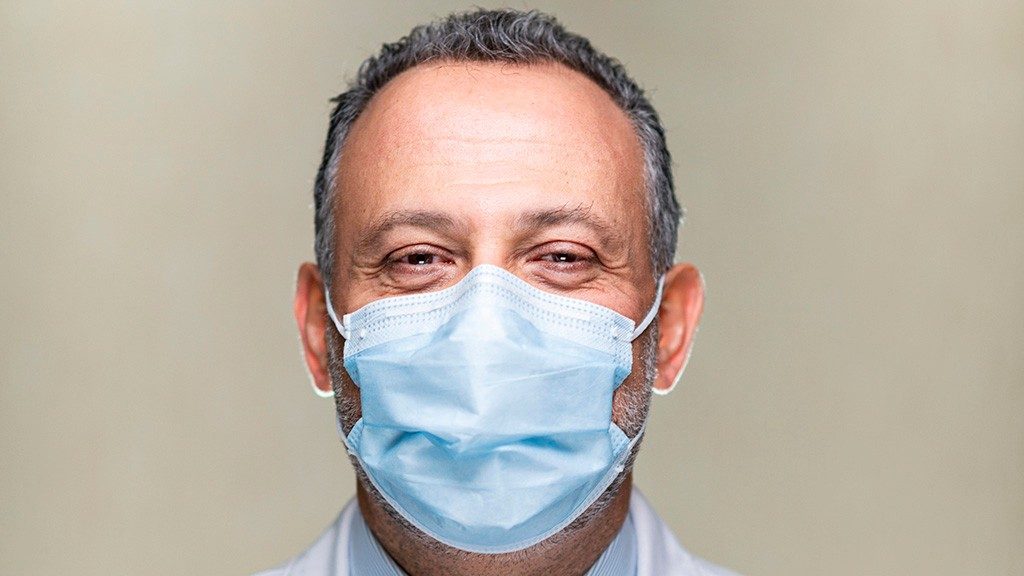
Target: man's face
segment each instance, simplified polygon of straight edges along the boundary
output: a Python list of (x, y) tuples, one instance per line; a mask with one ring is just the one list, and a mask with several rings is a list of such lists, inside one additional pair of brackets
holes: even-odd
[[(559, 65), (520, 66), (484, 63), (438, 63), (418, 66), (398, 76), (381, 90), (353, 125), (342, 150), (335, 192), (336, 256), (331, 295), (336, 312), (343, 315), (380, 298), (446, 288), (482, 263), (501, 266), (542, 290), (591, 301), (639, 321), (652, 304), (655, 286), (649, 251), (642, 148), (627, 117), (604, 91), (584, 76)], [(634, 346), (634, 372), (616, 394), (612, 417), (620, 424), (627, 394), (645, 394), (639, 351), (643, 337)], [(359, 391), (346, 379), (341, 391), (352, 407)]]
[[(395, 77), (377, 93), (350, 129), (342, 149), (333, 192), (335, 229), (331, 304), (338, 315), (350, 313), (380, 298), (440, 290), (456, 283), (475, 267), (487, 263), (502, 267), (541, 290), (593, 302), (640, 322), (653, 303), (656, 288), (648, 237), (643, 151), (630, 121), (608, 95), (588, 78), (563, 66), (439, 62), (417, 66)], [(413, 573), (434, 573), (440, 561), (449, 573), (549, 573), (550, 566), (590, 566), (619, 529), (628, 510), (628, 493), (618, 489), (629, 476), (629, 461), (611, 487), (565, 530), (526, 550), (496, 555), (463, 553), (421, 533), (385, 502), (353, 461), (360, 480), (357, 491), (361, 513), (390, 554), (416, 568)], [(667, 273), (657, 323), (633, 342), (633, 371), (613, 393), (612, 420), (631, 439), (638, 435), (646, 418), (650, 389), (669, 391), (686, 363), (703, 304), (703, 283), (692, 264), (676, 264)], [(323, 279), (314, 263), (304, 263), (299, 270), (294, 309), (313, 385), (320, 394), (335, 393), (340, 422), (346, 436), (361, 416), (360, 390), (343, 367), (341, 337), (327, 318)]]

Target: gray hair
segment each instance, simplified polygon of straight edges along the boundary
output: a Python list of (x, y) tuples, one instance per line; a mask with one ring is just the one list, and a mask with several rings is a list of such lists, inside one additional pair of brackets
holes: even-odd
[(331, 115), (323, 157), (315, 182), (315, 254), (326, 285), (330, 285), (333, 270), (335, 225), (333, 213), (334, 189), (342, 146), (350, 128), (375, 94), (389, 81), (404, 71), (429, 61), (490, 62), (518, 64), (557, 63), (586, 75), (610, 95), (631, 121), (643, 149), (645, 164), (645, 183), (648, 194), (648, 225), (652, 267), (657, 277), (672, 265), (683, 212), (675, 198), (670, 156), (658, 115), (638, 85), (628, 76), (620, 63), (595, 49), (586, 38), (566, 31), (556, 19), (539, 11), (495, 10), (479, 9), (451, 15), (442, 20), (413, 28), (409, 35), (396, 42), (383, 45), (380, 52), (364, 61), (349, 89), (332, 100), (337, 104)]

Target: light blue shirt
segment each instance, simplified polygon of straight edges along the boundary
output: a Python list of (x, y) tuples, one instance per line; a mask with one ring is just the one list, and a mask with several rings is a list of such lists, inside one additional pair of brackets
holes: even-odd
[[(365, 576), (406, 576), (399, 566), (388, 556), (379, 542), (370, 531), (360, 513), (353, 516), (349, 545), (349, 572), (354, 575)], [(637, 555), (636, 532), (630, 515), (627, 515), (622, 527), (614, 539), (587, 573), (587, 576), (636, 576)]]

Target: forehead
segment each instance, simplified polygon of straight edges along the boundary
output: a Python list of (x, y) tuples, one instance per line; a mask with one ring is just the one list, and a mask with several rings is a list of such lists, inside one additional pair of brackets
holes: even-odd
[(367, 229), (394, 212), (415, 210), (443, 213), (473, 229), (475, 241), (496, 240), (511, 223), (528, 212), (583, 210), (610, 229), (618, 230), (631, 255), (642, 252), (647, 226), (642, 149), (630, 121), (609, 95), (586, 76), (557, 64), (529, 65), (440, 62), (417, 66), (397, 76), (375, 96), (351, 128), (342, 149), (337, 172), (335, 214), (340, 224), (336, 244), (341, 254), (351, 253)]
[(372, 146), (402, 146), (419, 139), (451, 139), (481, 141), (518, 139), (544, 141), (570, 146), (591, 145), (592, 151), (599, 149), (608, 154), (632, 155), (639, 152), (639, 145), (628, 119), (607, 93), (584, 75), (559, 64), (526, 64), (459, 62), (425, 64), (412, 68), (393, 79), (374, 97), (350, 131), (348, 140), (353, 142), (353, 148), (364, 142)]

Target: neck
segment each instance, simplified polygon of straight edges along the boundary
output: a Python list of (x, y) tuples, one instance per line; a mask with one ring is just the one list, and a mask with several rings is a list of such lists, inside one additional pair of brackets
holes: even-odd
[(527, 576), (554, 574), (564, 574), (568, 576), (583, 576), (611, 543), (620, 529), (628, 513), (631, 482), (631, 473), (625, 477), (613, 496), (599, 511), (588, 510), (582, 517), (589, 519), (584, 523), (575, 522), (569, 528), (527, 549), (504, 554), (481, 554), (462, 551), (437, 542), (383, 509), (382, 499), (373, 497), (361, 480), (357, 485), (357, 498), (361, 512), (370, 530), (391, 558), (410, 576), (486, 576), (490, 575)]

